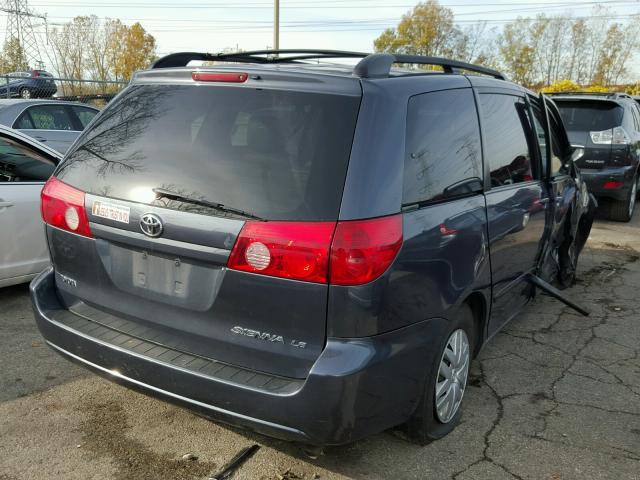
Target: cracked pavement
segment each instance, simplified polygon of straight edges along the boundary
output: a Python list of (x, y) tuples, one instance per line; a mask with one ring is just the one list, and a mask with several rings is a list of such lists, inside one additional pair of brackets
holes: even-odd
[[(470, 381), (463, 404), (464, 412), (460, 426), (444, 439), (422, 447), (408, 443), (393, 432), (385, 432), (348, 446), (331, 448), (314, 461), (305, 457), (298, 446), (212, 423), (179, 408), (126, 389), (92, 375), (62, 359), (45, 347), (34, 326), (25, 285), (0, 290), (0, 451), (0, 480), (35, 479), (94, 479), (181, 478), (205, 479), (243, 447), (257, 442), (263, 447), (237, 471), (233, 479), (426, 479), (640, 479), (640, 246), (640, 214), (629, 225), (598, 220), (580, 260), (578, 282), (567, 294), (592, 311), (591, 317), (582, 317), (551, 298), (541, 295), (487, 344), (472, 366)], [(198, 457), (197, 461), (181, 459), (186, 452)]]

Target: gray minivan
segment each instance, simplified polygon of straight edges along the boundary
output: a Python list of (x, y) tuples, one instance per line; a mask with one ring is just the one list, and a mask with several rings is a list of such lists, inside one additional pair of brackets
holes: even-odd
[[(458, 423), (471, 360), (483, 343), (519, 312), (545, 280), (571, 285), (580, 251), (589, 235), (595, 205), (572, 162), (581, 151), (570, 146), (555, 105), (504, 79), (498, 72), (446, 59), (399, 55), (287, 50), (218, 55), (186, 53), (161, 58), (150, 71), (140, 72), (83, 133), (42, 191), (42, 212), (53, 265), (31, 283), (32, 298), (38, 326), (48, 344), (60, 354), (118, 382), (184, 405), (212, 418), (282, 438), (320, 445), (346, 443), (400, 424), (420, 443), (445, 435)], [(358, 58), (356, 67), (310, 62), (335, 57)], [(445, 71), (395, 69), (395, 63), (440, 65)], [(216, 61), (212, 66), (188, 66), (191, 60)]]

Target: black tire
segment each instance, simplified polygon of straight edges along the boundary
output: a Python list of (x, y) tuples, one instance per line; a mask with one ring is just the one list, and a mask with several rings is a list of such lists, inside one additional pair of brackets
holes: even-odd
[(610, 204), (609, 217), (611, 220), (623, 222), (629, 222), (632, 218), (635, 207), (637, 195), (638, 179), (634, 177), (633, 182), (626, 199), (621, 201), (612, 201)]
[(34, 98), (34, 96), (29, 88), (23, 88), (19, 90), (19, 96), (24, 99), (29, 99)]
[[(454, 416), (446, 423), (441, 422), (436, 414), (435, 403), (435, 390), (440, 363), (447, 343), (451, 334), (459, 329), (463, 329), (467, 336), (469, 344), (469, 364), (473, 357), (477, 339), (473, 313), (468, 305), (464, 305), (457, 313), (456, 317), (451, 323), (439, 343), (438, 353), (429, 367), (423, 393), (415, 412), (405, 424), (403, 429), (410, 440), (421, 445), (427, 444), (443, 437), (453, 430), (459, 422), (462, 412), (462, 404), (457, 410)], [(464, 386), (468, 385), (468, 374)]]

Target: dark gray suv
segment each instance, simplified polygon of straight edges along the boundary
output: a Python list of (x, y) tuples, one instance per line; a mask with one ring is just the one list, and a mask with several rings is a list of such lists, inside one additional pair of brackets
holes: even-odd
[(563, 93), (552, 96), (559, 108), (571, 142), (585, 146), (585, 154), (577, 163), (590, 191), (599, 198), (608, 200), (609, 215), (612, 220), (628, 222), (632, 217), (636, 204), (640, 179), (640, 108), (630, 95), (615, 93), (604, 94), (584, 93)]
[[(570, 285), (579, 253), (590, 231), (594, 202), (570, 160), (579, 153), (570, 147), (556, 107), (488, 69), (438, 58), (322, 51), (264, 51), (220, 55), (185, 53), (161, 58), (152, 70), (141, 72), (97, 117), (77, 141), (42, 192), (42, 212), (53, 265), (30, 285), (37, 323), (48, 344), (60, 354), (118, 382), (184, 405), (212, 418), (282, 438), (321, 445), (346, 443), (403, 423), (412, 437), (422, 442), (445, 435), (458, 423), (471, 360), (483, 343), (519, 312), (540, 286), (560, 297), (544, 280)], [(361, 61), (354, 67), (308, 61), (351, 56)], [(441, 65), (443, 72), (393, 68), (395, 64)], [(190, 60), (215, 61), (212, 66), (187, 67)]]

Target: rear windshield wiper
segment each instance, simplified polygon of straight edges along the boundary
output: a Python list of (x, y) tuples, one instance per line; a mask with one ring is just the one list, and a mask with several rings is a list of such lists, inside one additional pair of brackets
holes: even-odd
[(245, 211), (226, 206), (223, 204), (199, 199), (191, 198), (169, 190), (161, 188), (153, 188), (152, 190), (156, 195), (156, 199), (165, 198), (176, 200), (182, 202), (211, 208), (219, 211), (257, 220), (263, 220), (262, 218)]

